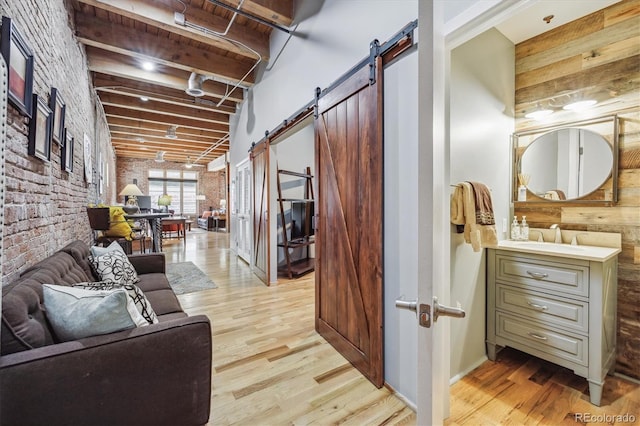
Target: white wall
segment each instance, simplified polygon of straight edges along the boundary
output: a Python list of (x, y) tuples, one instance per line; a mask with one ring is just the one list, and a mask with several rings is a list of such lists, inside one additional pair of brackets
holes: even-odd
[[(509, 215), (510, 203), (509, 193), (510, 171), (510, 136), (514, 128), (514, 45), (496, 30), (489, 30), (452, 51), (450, 77), (450, 182), (454, 184), (460, 181), (478, 181), (487, 185), (491, 192), (499, 239), (503, 239), (502, 222)], [(484, 251), (476, 253), (464, 241), (463, 234), (455, 234), (455, 227), (451, 226), (451, 303), (460, 302), (467, 313), (466, 319), (451, 321), (451, 377), (462, 375), (485, 359), (485, 264)]]

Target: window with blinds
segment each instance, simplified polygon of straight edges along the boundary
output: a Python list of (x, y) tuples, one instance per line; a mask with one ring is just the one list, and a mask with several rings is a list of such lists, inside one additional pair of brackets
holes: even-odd
[(197, 202), (196, 198), (197, 192), (197, 172), (174, 170), (159, 170), (153, 169), (149, 171), (149, 193), (153, 208), (158, 208), (158, 199), (161, 195), (166, 194), (170, 195), (172, 200), (168, 210), (173, 210), (176, 214), (187, 215), (197, 215)]

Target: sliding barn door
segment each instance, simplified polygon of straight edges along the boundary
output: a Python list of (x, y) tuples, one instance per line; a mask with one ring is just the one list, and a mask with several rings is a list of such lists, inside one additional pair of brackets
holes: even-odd
[(382, 201), (383, 181), (381, 64), (378, 59), (376, 84), (369, 84), (370, 70), (368, 64), (345, 81), (319, 98), (315, 128), (318, 193), (316, 249), (316, 330), (370, 380), (379, 388), (383, 383), (383, 304)]
[(253, 174), (253, 205), (252, 209), (253, 221), (253, 248), (251, 265), (255, 274), (266, 284), (269, 285), (269, 230), (268, 219), (269, 193), (268, 189), (269, 185), (269, 144), (265, 142), (255, 146), (251, 154)]

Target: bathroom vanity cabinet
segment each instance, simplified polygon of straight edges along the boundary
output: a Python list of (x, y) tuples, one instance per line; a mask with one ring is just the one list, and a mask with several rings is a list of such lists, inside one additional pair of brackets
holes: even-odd
[(489, 359), (496, 360), (496, 348), (508, 346), (568, 368), (588, 380), (591, 404), (600, 405), (603, 385), (607, 373), (613, 371), (615, 361), (616, 341), (617, 259), (618, 249), (609, 249), (596, 256), (586, 255), (577, 249), (564, 255), (540, 254), (540, 250), (523, 249), (515, 243), (502, 248), (488, 249), (487, 266), (487, 349)]

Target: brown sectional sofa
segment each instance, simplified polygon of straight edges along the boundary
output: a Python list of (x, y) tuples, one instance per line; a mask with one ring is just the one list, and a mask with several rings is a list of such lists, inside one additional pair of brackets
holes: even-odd
[(85, 338), (75, 341), (59, 342), (47, 320), (43, 307), (42, 283), (63, 285), (97, 280), (88, 260), (90, 250), (85, 242), (75, 241), (24, 272), (18, 280), (2, 288), (2, 314), (0, 372), (0, 425), (143, 425), (202, 425), (208, 421), (210, 408), (212, 348), (210, 320), (203, 315), (189, 317), (182, 309), (166, 278), (164, 253), (157, 253), (128, 256), (140, 278), (138, 283), (157, 315), (160, 323), (109, 334)]

